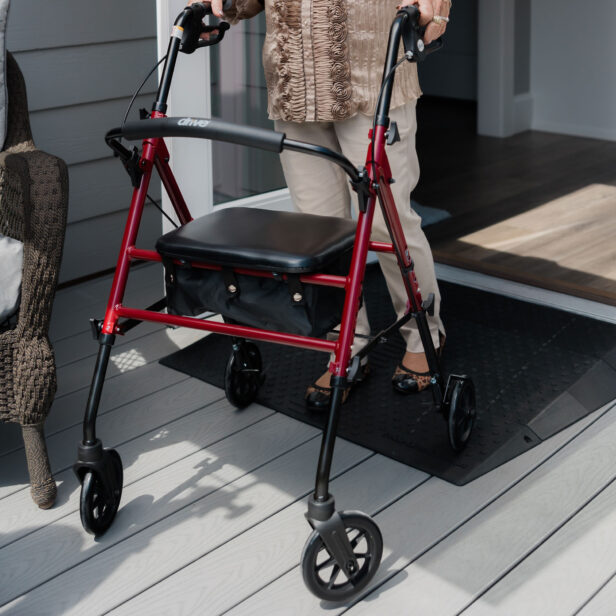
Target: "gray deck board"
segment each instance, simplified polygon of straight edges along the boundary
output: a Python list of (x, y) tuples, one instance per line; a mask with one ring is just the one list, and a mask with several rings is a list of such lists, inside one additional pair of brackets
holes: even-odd
[[(186, 375), (163, 367), (156, 362), (151, 362), (131, 370), (110, 376), (104, 388), (99, 409), (99, 416), (127, 403), (147, 395), (164, 389), (181, 381), (189, 379)], [(45, 425), (45, 432), (48, 438), (57, 432), (82, 423), (90, 386), (86, 385), (74, 391), (56, 397)], [(23, 442), (20, 435), (18, 439), (0, 438), (0, 458), (8, 453), (17, 449), (23, 449)], [(3, 429), (0, 434), (4, 433)]]
[[(111, 277), (59, 291), (54, 329), (60, 389), (47, 424), (49, 455), (59, 487), (58, 503), (48, 512), (34, 508), (29, 495), (23, 447), (13, 426), (0, 426), (0, 613), (15, 614), (264, 614), (459, 614), (579, 614), (586, 616), (613, 614), (616, 601), (616, 407), (606, 406), (528, 452), (466, 486), (457, 487), (341, 440), (336, 449), (333, 489), (339, 508), (364, 510), (374, 515), (384, 535), (385, 550), (378, 576), (355, 605), (324, 605), (305, 590), (298, 567), (301, 550), (310, 530), (304, 519), (305, 499), (311, 489), (320, 441), (319, 431), (255, 404), (240, 412), (229, 407), (222, 391), (157, 364), (159, 358), (204, 334), (188, 330), (170, 330), (146, 323), (117, 341), (101, 403), (98, 430), (106, 446), (115, 446), (124, 460), (125, 478), (121, 509), (111, 530), (96, 542), (82, 530), (79, 515), (79, 487), (72, 470), (96, 349), (89, 335), (86, 315), (102, 315)], [(132, 297), (141, 303), (156, 300), (162, 285), (158, 268), (147, 267), (134, 280)]]
[[(508, 615), (517, 612), (532, 616), (549, 614), (555, 616), (572, 614), (586, 602), (589, 597), (601, 590), (606, 581), (610, 580), (616, 570), (616, 482), (612, 482), (594, 498), (583, 507), (531, 554), (480, 598), (467, 610), (463, 612), (464, 616)], [(611, 603), (612, 615), (616, 607), (616, 596)]]
[(613, 616), (616, 603), (616, 570), (613, 575), (601, 589), (587, 601), (583, 607), (574, 616)]
[[(243, 598), (257, 592), (285, 571), (297, 568), (300, 554), (298, 547), (303, 545), (308, 535), (304, 518), (305, 502), (300, 500), (216, 549), (112, 612), (116, 616), (120, 614), (130, 615), (142, 610), (162, 611), (167, 614), (198, 614), (200, 607), (207, 604), (212, 613), (220, 613), (231, 608)], [(413, 490), (428, 478), (426, 474), (379, 455), (375, 455), (334, 481), (332, 487), (339, 509), (362, 510), (372, 515)]]
[[(268, 418), (176, 462), (127, 486), (123, 496), (124, 508), (107, 534), (99, 542), (83, 535), (79, 515), (67, 515), (53, 523), (45, 526), (5, 547), (3, 556), (21, 565), (9, 569), (1, 575), (0, 604), (44, 583), (58, 575), (142, 532), (150, 526), (221, 490), (249, 472), (269, 462), (273, 456), (280, 456), (315, 438), (317, 433), (316, 429), (289, 421), (284, 422), (274, 421)], [(36, 546), (55, 545), (52, 553), (40, 552)], [(220, 462), (235, 458), (236, 464)], [(132, 540), (139, 544), (142, 536)], [(286, 439), (279, 438), (282, 430)], [(25, 577), (22, 571), (29, 571)]]
[[(194, 342), (203, 337), (205, 333), (195, 330), (183, 329), (173, 330), (165, 328), (146, 335), (136, 341), (132, 340), (113, 347), (107, 371), (108, 377), (128, 372), (148, 363), (156, 361), (160, 358)], [(85, 387), (89, 387), (96, 359), (94, 354), (81, 360), (59, 367), (57, 371), (58, 385), (57, 394), (58, 398)]]
[[(236, 413), (225, 400), (205, 407), (200, 406), (191, 412), (170, 423), (123, 442), (103, 441), (105, 445), (115, 447), (123, 460), (124, 470), (124, 486), (164, 468), (170, 464), (267, 417), (273, 415), (273, 411), (254, 405), (249, 413)], [(13, 529), (13, 539), (18, 531), (29, 519), (44, 520), (49, 523), (70, 513), (78, 513), (79, 489), (71, 467), (68, 463), (55, 477), (62, 489), (59, 501), (52, 510), (45, 512), (27, 506), (29, 495), (26, 489), (16, 491), (0, 501), (4, 514), (4, 529)], [(72, 434), (70, 439), (66, 441), (68, 452), (64, 454), (66, 462), (74, 462), (79, 435)]]
[[(221, 398), (221, 391), (194, 378), (180, 382), (162, 391), (140, 399), (103, 415), (97, 420), (97, 435), (108, 446), (114, 446), (128, 442), (151, 431), (166, 433), (166, 425), (192, 413), (210, 403)], [(71, 467), (74, 461), (77, 443), (81, 440), (82, 426), (78, 424), (47, 437), (47, 444), (52, 472), (57, 473)], [(25, 486), (28, 481), (26, 469), (17, 463), (23, 456), (23, 452), (19, 450), (2, 457), (7, 468), (4, 475), (8, 485), (0, 486), (0, 500)], [(161, 443), (168, 442), (168, 439), (161, 439)]]
[[(548, 460), (535, 471), (461, 527), (408, 566), (379, 590), (379, 607), (386, 612), (406, 597), (413, 597), (415, 606), (419, 614), (456, 614), (471, 604), (488, 588), (531, 553), (556, 529), (561, 528), (564, 523), (616, 477), (616, 414), (608, 413), (566, 447)], [(351, 614), (369, 614), (370, 602), (365, 602), (350, 610)]]
[[(473, 520), (474, 516), (493, 503), (497, 505), (502, 498), (523, 479), (530, 476), (557, 452), (567, 448), (570, 440), (575, 438), (581, 428), (579, 423), (574, 429), (570, 428), (506, 464), (465, 486), (459, 487), (433, 477), (408, 495), (382, 511), (375, 518), (383, 534), (385, 545), (382, 564), (372, 584), (364, 591), (364, 595), (393, 577), (397, 583), (389, 582), (391, 590), (382, 587), (359, 606), (367, 614), (377, 613), (392, 614), (409, 600), (414, 604), (422, 596), (429, 604), (433, 595), (421, 589), (418, 596), (416, 587), (408, 593), (402, 593), (389, 603), (388, 597), (396, 592), (397, 585), (406, 578), (405, 568), (424, 554), (429, 555), (447, 537)], [(233, 610), (231, 614), (262, 614), (269, 608), (271, 614), (314, 614), (320, 607), (320, 601), (302, 591), (302, 582), (296, 570), (287, 573)], [(343, 613), (348, 606), (328, 606), (328, 613)], [(441, 610), (438, 614), (456, 614), (455, 610)], [(586, 418), (586, 425), (593, 419)], [(419, 609), (416, 614), (425, 614)]]
[[(90, 331), (89, 318), (103, 318), (113, 277), (109, 275), (102, 278), (87, 282), (82, 285), (71, 287), (58, 291), (54, 304), (50, 326), (50, 337), (54, 343), (59, 340), (77, 333)], [(130, 306), (132, 302), (139, 303), (139, 307), (144, 307), (160, 299), (163, 294), (163, 278), (160, 266), (148, 265), (131, 273), (126, 287), (125, 304)]]
[[(0, 610), (10, 614), (13, 609), (29, 614), (41, 614), (51, 602), (63, 614), (103, 613), (117, 606), (137, 593), (160, 581), (236, 535), (306, 495), (310, 490), (312, 479), (312, 465), (319, 448), (319, 440), (313, 439), (307, 443), (251, 472), (241, 478), (148, 527), (142, 531), (84, 561), (80, 566), (60, 574)], [(333, 474), (338, 474), (370, 456), (370, 452), (357, 446), (341, 442)], [(171, 477), (166, 490), (173, 489), (181, 477)], [(93, 543), (79, 531), (75, 531), (83, 544)], [(123, 511), (129, 525), (130, 502)]]

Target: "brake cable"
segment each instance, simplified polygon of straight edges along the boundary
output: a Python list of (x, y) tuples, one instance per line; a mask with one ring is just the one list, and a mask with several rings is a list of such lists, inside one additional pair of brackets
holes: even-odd
[(378, 111), (380, 106), (383, 93), (385, 88), (397, 69), (403, 62), (408, 60), (405, 54), (390, 70), (383, 80), (377, 100), (373, 120), (371, 140), (371, 150), (372, 158), (371, 162), (374, 179), (377, 183), (375, 161), (375, 138), (377, 119)]
[[(167, 58), (167, 54), (165, 54), (155, 65), (150, 71), (136, 91), (132, 97), (125, 114), (121, 127), (122, 131), (128, 118), (128, 116), (135, 101), (141, 90), (145, 84), (154, 72)], [(120, 139), (122, 138), (120, 135)]]

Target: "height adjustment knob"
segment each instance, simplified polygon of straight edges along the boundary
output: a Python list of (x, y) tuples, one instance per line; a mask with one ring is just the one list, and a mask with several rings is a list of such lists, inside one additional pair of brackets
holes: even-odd
[(391, 124), (389, 129), (386, 133), (386, 139), (387, 145), (391, 146), (395, 143), (400, 141), (400, 136), (396, 121), (390, 123)]

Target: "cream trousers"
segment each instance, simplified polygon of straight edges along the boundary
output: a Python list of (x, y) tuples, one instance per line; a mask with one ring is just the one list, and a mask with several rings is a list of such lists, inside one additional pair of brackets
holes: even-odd
[[(440, 295), (435, 275), (432, 253), (421, 226), (421, 218), (410, 208), (410, 195), (419, 180), (419, 165), (415, 147), (416, 123), (416, 101), (390, 111), (390, 118), (397, 123), (401, 140), (386, 149), (395, 183), (391, 187), (423, 298), (427, 298), (429, 293), (435, 294), (435, 317), (429, 317), (430, 330), (435, 347), (439, 346), (439, 331), (445, 332), (439, 315)], [(351, 203), (357, 213), (357, 199), (349, 184), (348, 177), (338, 166), (323, 159), (294, 152), (283, 152), (280, 159), (294, 205), (302, 212), (351, 218)], [(276, 130), (285, 133), (289, 138), (321, 145), (342, 153), (356, 166), (364, 166), (368, 144), (368, 132), (372, 127), (372, 118), (361, 113), (346, 120), (334, 122), (318, 122), (300, 123), (276, 121)], [(407, 297), (395, 255), (379, 254), (378, 258), (398, 317), (402, 317), (406, 311)], [(424, 350), (413, 318), (401, 330), (409, 352), (419, 353)], [(376, 241), (390, 241), (381, 209), (377, 207), (374, 217), (371, 240)], [(366, 337), (371, 333), (365, 308), (363, 304), (358, 314), (356, 333)], [(361, 337), (353, 345), (354, 353), (363, 346)]]

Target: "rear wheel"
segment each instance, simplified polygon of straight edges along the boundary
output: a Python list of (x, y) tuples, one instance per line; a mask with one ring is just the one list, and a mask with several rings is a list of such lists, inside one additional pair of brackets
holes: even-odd
[(251, 342), (243, 342), (238, 345), (237, 350), (233, 349), (226, 366), (224, 380), (226, 397), (231, 404), (238, 408), (244, 408), (255, 400), (262, 380), (262, 361), (260, 352), (257, 346)]
[(473, 428), (476, 416), (475, 397), (475, 391), (473, 383), (471, 379), (451, 376), (455, 381), (452, 386), (448, 417), (448, 432), (450, 445), (454, 451), (459, 452), (466, 446)]

